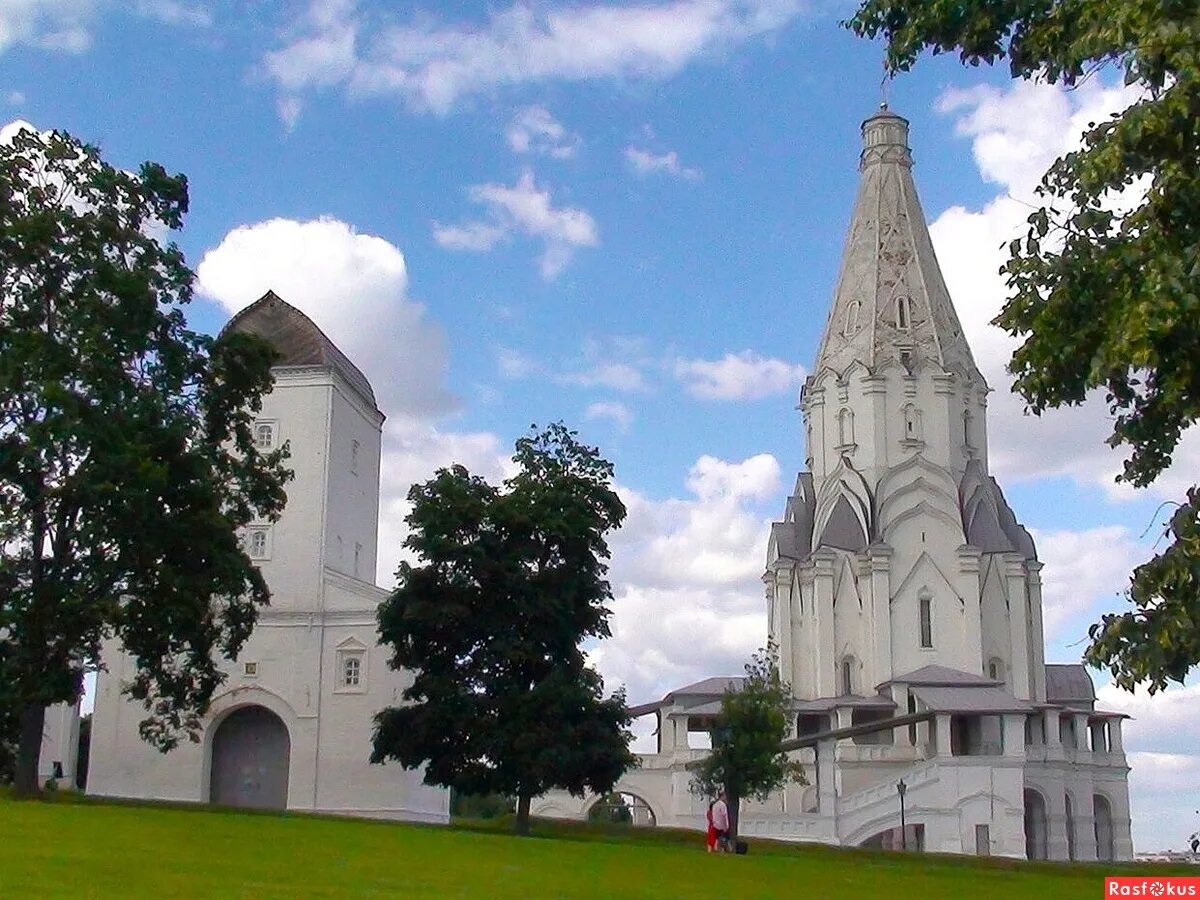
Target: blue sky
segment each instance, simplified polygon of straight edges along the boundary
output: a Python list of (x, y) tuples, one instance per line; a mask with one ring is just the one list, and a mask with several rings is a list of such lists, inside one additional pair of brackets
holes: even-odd
[[(192, 209), (178, 241), (200, 276), (191, 322), (210, 331), (270, 287), (307, 312), (368, 372), (387, 415), (379, 583), (388, 584), (399, 551), (406, 487), (453, 460), (498, 478), (512, 443), (531, 423), (565, 419), (614, 461), (631, 517), (613, 543), (614, 637), (594, 654), (610, 685), (625, 684), (634, 703), (705, 675), (734, 673), (766, 636), (760, 582), (767, 524), (778, 513), (804, 456), (795, 396), (824, 324), (857, 177), (858, 125), (880, 102), (881, 48), (838, 27), (854, 4), (819, 0), (706, 0), (449, 4), (271, 0), (0, 0), (0, 103), (3, 119), (73, 132), (125, 168), (150, 158), (190, 177)], [(1096, 78), (1073, 93), (1009, 82), (1004, 72), (960, 68), (953, 59), (927, 59), (887, 88), (892, 108), (911, 119), (917, 183), (946, 277), (992, 394), (990, 422), (991, 462), (1020, 518), (1034, 530), (1045, 566), (1048, 660), (1076, 661), (1088, 623), (1117, 604), (1128, 568), (1149, 555), (1157, 530), (1142, 536), (1162, 499), (1176, 495), (1200, 462), (1195, 433), (1161, 484), (1137, 495), (1112, 485), (1121, 460), (1102, 446), (1107, 416), (1099, 404), (1033, 421), (1023, 418), (1002, 369), (1012, 344), (987, 324), (1003, 300), (999, 245), (1019, 232), (1037, 177), (1088, 121), (1129, 103), (1129, 94)], [(1105, 705), (1137, 716), (1129, 727), (1136, 842), (1142, 850), (1180, 844), (1197, 825), (1196, 687), (1151, 697), (1100, 689)]]

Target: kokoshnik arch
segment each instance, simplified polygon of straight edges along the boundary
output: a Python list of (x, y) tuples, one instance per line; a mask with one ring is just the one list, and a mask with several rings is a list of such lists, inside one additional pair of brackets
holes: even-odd
[[(806, 764), (808, 786), (792, 786), (761, 803), (743, 803), (741, 833), (783, 839), (1046, 859), (1112, 860), (1132, 858), (1126, 760), (1121, 741), (1122, 714), (1096, 710), (1093, 684), (1084, 666), (1045, 664), (1040, 569), (1033, 540), (1017, 520), (987, 466), (987, 393), (940, 271), (915, 188), (907, 121), (885, 107), (862, 124), (861, 177), (834, 297), (814, 367), (800, 396), (808, 458), (769, 540), (764, 580), (769, 638), (779, 649), (782, 675), (791, 682), (795, 754)], [(690, 795), (687, 765), (707, 752), (689, 746), (689, 735), (711, 730), (725, 689), (740, 687), (741, 678), (709, 678), (633, 710), (657, 718), (658, 749), (615, 788), (645, 800), (658, 823), (703, 829), (705, 802)], [(534, 805), (534, 814), (579, 818), (596, 802), (555, 792)], [(907, 834), (900, 835), (899, 780), (906, 784)]]

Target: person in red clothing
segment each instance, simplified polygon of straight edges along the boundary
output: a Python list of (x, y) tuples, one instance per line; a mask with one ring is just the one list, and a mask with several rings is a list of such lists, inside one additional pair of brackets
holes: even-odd
[(706, 816), (707, 823), (706, 844), (707, 852), (711, 853), (716, 851), (717, 839), (717, 831), (713, 822), (713, 807), (716, 801), (714, 800), (709, 803)]
[(716, 830), (717, 843), (721, 852), (729, 852), (733, 849), (730, 845), (729, 832), (730, 823), (725, 793), (722, 789), (710, 810), (712, 826)]

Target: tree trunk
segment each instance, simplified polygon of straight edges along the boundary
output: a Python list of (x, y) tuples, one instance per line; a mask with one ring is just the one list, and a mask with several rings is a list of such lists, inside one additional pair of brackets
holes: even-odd
[(38, 705), (24, 707), (20, 716), (20, 730), (14, 778), (13, 796), (20, 799), (34, 797), (40, 795), (40, 786), (38, 782), (38, 769), (44, 729), (45, 707)]
[(729, 825), (728, 831), (730, 846), (732, 848), (738, 836), (739, 815), (740, 801), (740, 793), (735, 790), (727, 790), (726, 796)]
[(530, 812), (531, 796), (525, 793), (519, 793), (514, 828), (515, 835), (525, 836), (529, 834), (530, 826)]

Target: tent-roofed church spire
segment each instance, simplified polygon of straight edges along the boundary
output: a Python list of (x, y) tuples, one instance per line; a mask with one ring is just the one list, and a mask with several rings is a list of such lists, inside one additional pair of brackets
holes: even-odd
[(842, 374), (855, 359), (873, 369), (888, 360), (931, 361), (943, 369), (980, 378), (939, 268), (911, 173), (913, 161), (908, 143), (908, 121), (890, 111), (885, 104), (862, 124), (863, 148), (860, 160), (860, 180), (831, 311), (817, 357), (814, 375), (826, 367)]

